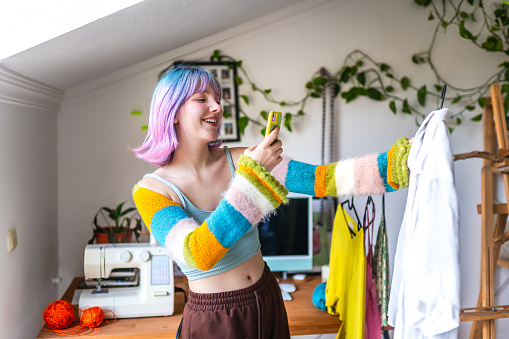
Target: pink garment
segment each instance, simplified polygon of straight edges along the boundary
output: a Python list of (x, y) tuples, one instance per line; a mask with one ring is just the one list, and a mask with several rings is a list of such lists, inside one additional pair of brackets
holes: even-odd
[(366, 260), (366, 297), (365, 320), (365, 339), (380, 339), (382, 334), (381, 327), (381, 316), (377, 299), (377, 293), (376, 276), (373, 275), (373, 269), (372, 269), (374, 260), (373, 251), (373, 227), (375, 215), (374, 206), (372, 212), (372, 219), (369, 218), (368, 204), (370, 199), (369, 198), (366, 207), (364, 218), (364, 226), (366, 234), (366, 238), (368, 241), (368, 250)]
[(366, 274), (366, 299), (365, 322), (365, 339), (380, 339), (382, 331), (381, 330), (381, 316), (379, 308), (378, 308), (376, 280), (372, 273), (373, 253), (371, 244), (369, 244), (367, 259)]

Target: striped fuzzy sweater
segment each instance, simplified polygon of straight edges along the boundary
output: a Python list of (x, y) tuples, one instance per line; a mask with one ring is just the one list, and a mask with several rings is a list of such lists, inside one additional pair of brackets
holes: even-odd
[(310, 165), (284, 157), (282, 162), (270, 173), (249, 157), (241, 156), (239, 160), (236, 175), (219, 205), (201, 225), (189, 216), (180, 205), (160, 194), (136, 185), (133, 189), (133, 198), (143, 220), (158, 242), (167, 249), (168, 253), (180, 267), (190, 267), (201, 270), (210, 270), (225, 254), (232, 245), (253, 226), (276, 209), (280, 204), (288, 201), (286, 197), (288, 191), (320, 197), (330, 195), (334, 196), (379, 194), (396, 190), (400, 187), (408, 186), (408, 170), (406, 165), (409, 149), (407, 138), (402, 138), (386, 153), (368, 155), (356, 158), (343, 160), (329, 165)]
[(408, 168), (406, 164), (410, 148), (407, 138), (401, 138), (388, 152), (377, 154), (371, 154), (341, 161), (326, 165), (312, 165), (296, 161), (284, 156), (283, 161), (270, 173), (290, 191), (319, 197), (330, 196), (364, 195), (379, 194), (395, 191), (400, 188), (408, 187)]
[(283, 202), (289, 201), (286, 197), (288, 190), (255, 161), (245, 156), (241, 156), (238, 162), (238, 169), (234, 178), (219, 205), (202, 224), (198, 225), (194, 219), (190, 218), (181, 206), (162, 195), (137, 185), (133, 189), (133, 198), (143, 220), (158, 242), (167, 249), (168, 253), (180, 267), (190, 267), (201, 270), (209, 270), (221, 259), (232, 245), (253, 226), (274, 210)]

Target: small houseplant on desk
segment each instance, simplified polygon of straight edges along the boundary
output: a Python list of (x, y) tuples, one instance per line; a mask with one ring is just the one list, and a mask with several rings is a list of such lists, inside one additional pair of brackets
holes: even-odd
[(126, 202), (122, 202), (116, 208), (111, 208), (106, 206), (100, 207), (95, 216), (92, 223), (94, 229), (92, 238), (88, 242), (88, 244), (98, 243), (115, 243), (130, 242), (133, 232), (137, 241), (142, 228), (141, 219), (135, 207), (123, 208)]

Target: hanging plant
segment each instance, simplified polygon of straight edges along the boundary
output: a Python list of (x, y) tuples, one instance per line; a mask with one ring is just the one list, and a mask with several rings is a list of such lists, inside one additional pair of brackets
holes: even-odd
[[(354, 50), (347, 55), (340, 69), (331, 75), (324, 69), (317, 70), (306, 83), (304, 96), (298, 101), (278, 100), (272, 96), (272, 89), (262, 87), (252, 81), (243, 65), (242, 60), (237, 60), (230, 56), (222, 54), (220, 50), (215, 50), (210, 57), (211, 62), (227, 61), (236, 63), (240, 73), (235, 80), (238, 86), (248, 84), (251, 91), (260, 93), (267, 102), (279, 106), (284, 112), (283, 126), (291, 132), (294, 119), (305, 114), (304, 109), (308, 100), (312, 98), (320, 98), (325, 88), (332, 88), (334, 98), (339, 97), (349, 103), (362, 97), (381, 102), (385, 100), (391, 113), (414, 115), (418, 126), (426, 116), (425, 106), (430, 99), (439, 101), (444, 83), (448, 85), (448, 94), (445, 101), (460, 108), (453, 116), (458, 127), (468, 114), (473, 121), (480, 121), (490, 85), (496, 82), (501, 84), (502, 92), (505, 96), (504, 107), (507, 115), (509, 103), (509, 62), (503, 62), (497, 65), (497, 71), (489, 76), (485, 82), (471, 88), (452, 87), (437, 70), (432, 55), (440, 31), (453, 30), (456, 26), (459, 37), (470, 41), (477, 47), (489, 53), (502, 53), (509, 56), (509, 6), (503, 3), (495, 4), (491, 13), (486, 10), (483, 1), (468, 0), (457, 3), (440, 1), (440, 7), (433, 0), (413, 0), (417, 5), (424, 9), (429, 9), (428, 20), (436, 22), (429, 48), (425, 51), (413, 54), (411, 58), (414, 64), (428, 66), (434, 76), (435, 82), (430, 88), (425, 84), (421, 84), (405, 75), (398, 76), (396, 71), (387, 63), (375, 61), (372, 57), (360, 50)], [(268, 112), (262, 110), (257, 117), (251, 117), (239, 106), (240, 117), (239, 126), (242, 134), (250, 123), (259, 126), (263, 135)], [(248, 95), (241, 92), (240, 97), (247, 107), (250, 103)], [(473, 26), (479, 26), (478, 19), (483, 24), (473, 33)], [(407, 95), (399, 95), (400, 91)]]

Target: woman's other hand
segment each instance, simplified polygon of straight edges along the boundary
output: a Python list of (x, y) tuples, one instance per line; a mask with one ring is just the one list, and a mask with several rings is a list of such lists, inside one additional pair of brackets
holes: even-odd
[(264, 167), (267, 172), (271, 172), (275, 166), (277, 166), (282, 160), (281, 154), (283, 153), (282, 144), (281, 140), (279, 138), (275, 143), (274, 141), (278, 135), (280, 128), (276, 127), (269, 135), (265, 137), (263, 141), (257, 146), (255, 145), (248, 148), (244, 151), (244, 155), (247, 156), (256, 161), (262, 166)]

